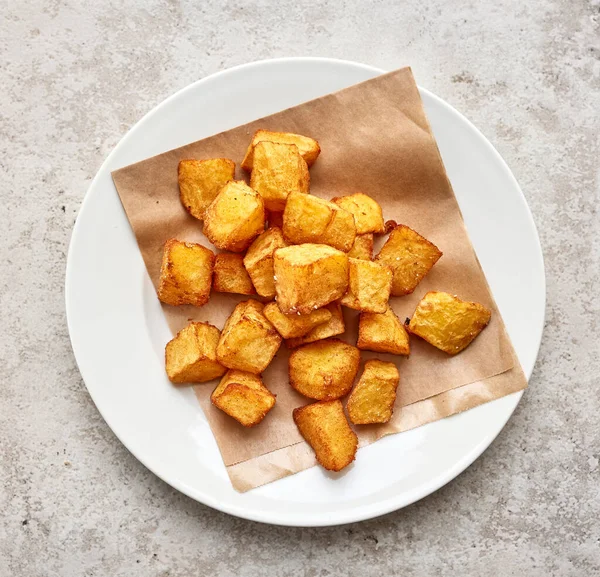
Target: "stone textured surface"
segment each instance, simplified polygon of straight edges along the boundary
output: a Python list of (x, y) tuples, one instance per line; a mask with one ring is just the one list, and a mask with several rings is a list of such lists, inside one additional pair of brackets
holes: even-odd
[[(2, 257), (0, 339), (0, 577), (26, 576), (343, 575), (478, 575), (579, 576), (600, 574), (600, 239), (600, 146), (600, 4), (598, 0), (502, 0), (474, 2), (306, 2), (300, 0), (256, 3), (139, 0), (128, 2), (24, 1), (3, 4), (0, 19), (0, 253)], [(482, 458), (451, 484), (407, 509), (364, 523), (328, 529), (282, 529), (242, 521), (209, 509), (177, 493), (138, 463), (115, 438), (91, 402), (74, 363), (65, 322), (63, 286), (66, 253), (71, 230), (85, 191), (104, 158), (131, 125), (164, 98), (202, 76), (251, 60), (288, 55), (321, 55), (356, 60), (391, 69), (411, 63), (418, 81), (463, 111), (497, 146), (520, 182), (537, 222), (546, 260), (548, 284), (547, 326), (532, 383), (510, 423)]]

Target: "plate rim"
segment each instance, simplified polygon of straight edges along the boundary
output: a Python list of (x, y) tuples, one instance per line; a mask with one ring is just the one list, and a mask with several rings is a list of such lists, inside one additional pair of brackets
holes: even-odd
[[(399, 510), (422, 499), (438, 490), (456, 478), (483, 454), (504, 428), (514, 412), (525, 391), (520, 391), (507, 396), (511, 401), (510, 410), (500, 426), (481, 442), (477, 447), (430, 483), (422, 485), (416, 493), (407, 499), (391, 498), (378, 504), (372, 503), (368, 514), (354, 514), (354, 508), (333, 520), (327, 518), (309, 523), (283, 517), (273, 518), (270, 513), (262, 514), (231, 504), (223, 504), (213, 495), (189, 487), (174, 479), (167, 480), (144, 458), (136, 453), (111, 425), (112, 419), (105, 414), (98, 404), (93, 392), (87, 384), (85, 376), (77, 356), (76, 345), (73, 339), (72, 318), (70, 311), (70, 279), (73, 273), (72, 248), (76, 242), (81, 226), (80, 216), (84, 211), (99, 177), (109, 163), (123, 141), (145, 121), (157, 113), (172, 100), (208, 81), (235, 73), (240, 70), (276, 63), (303, 62), (307, 63), (314, 62), (348, 65), (381, 75), (389, 71), (362, 63), (343, 59), (320, 57), (282, 57), (248, 62), (210, 74), (191, 83), (175, 92), (150, 109), (125, 132), (101, 164), (87, 189), (78, 211), (69, 242), (65, 273), (65, 310), (70, 343), (78, 370), (95, 407), (118, 440), (140, 463), (165, 483), (198, 502), (217, 510), (244, 519), (273, 525), (303, 527), (334, 526), (371, 519)], [(426, 94), (451, 115), (456, 116), (472, 130), (502, 168), (519, 194), (519, 199), (533, 232), (541, 267), (541, 282), (543, 290), (543, 313), (535, 344), (535, 360), (531, 369), (525, 372), (528, 382), (531, 377), (539, 356), (539, 351), (545, 324), (547, 292), (545, 262), (538, 231), (530, 208), (521, 188), (505, 160), (482, 132), (463, 114), (443, 99), (422, 86), (418, 85), (419, 91)]]

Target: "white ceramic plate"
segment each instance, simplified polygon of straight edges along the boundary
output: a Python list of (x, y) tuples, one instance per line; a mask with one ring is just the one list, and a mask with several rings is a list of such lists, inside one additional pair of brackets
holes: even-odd
[[(405, 506), (433, 492), (458, 475), (485, 450), (507, 422), (522, 394), (514, 394), (469, 411), (380, 441), (361, 450), (351, 471), (335, 480), (319, 466), (241, 495), (232, 489), (209, 426), (191, 390), (171, 387), (164, 374), (163, 347), (170, 335), (137, 246), (110, 175), (113, 170), (381, 74), (381, 70), (350, 62), (323, 59), (303, 58), (264, 61), (234, 68), (198, 81), (167, 99), (138, 122), (114, 149), (100, 169), (86, 195), (74, 229), (69, 252), (66, 279), (66, 306), (71, 340), (79, 368), (95, 404), (115, 434), (142, 463), (169, 484), (202, 503), (240, 517), (275, 524), (303, 526), (332, 525), (371, 518)], [(545, 304), (545, 280), (541, 249), (530, 211), (514, 177), (495, 149), (460, 113), (426, 90), (421, 89), (422, 98), (474, 245), (527, 376), (531, 375), (541, 339)]]

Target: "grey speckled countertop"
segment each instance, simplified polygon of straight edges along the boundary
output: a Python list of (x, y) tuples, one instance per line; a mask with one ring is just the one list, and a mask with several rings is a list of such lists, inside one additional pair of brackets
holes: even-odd
[[(0, 576), (165, 576), (360, 575), (587, 576), (600, 574), (600, 197), (600, 2), (596, 0), (523, 0), (364, 2), (260, 1), (257, 6), (235, 2), (171, 0), (121, 3), (26, 0), (4, 4), (0, 14), (0, 246), (2, 261), (0, 280)], [(513, 170), (530, 205), (539, 230), (546, 262), (548, 287), (547, 322), (538, 362), (530, 386), (511, 421), (486, 453), (460, 477), (436, 493), (409, 508), (365, 523), (326, 529), (284, 529), (255, 524), (221, 514), (184, 497), (152, 475), (117, 440), (96, 410), (76, 369), (65, 322), (63, 284), (68, 240), (85, 191), (104, 158), (134, 122), (171, 93), (206, 75), (250, 60), (293, 55), (329, 56), (360, 61), (387, 69), (412, 64), (417, 80), (465, 113), (493, 142)]]

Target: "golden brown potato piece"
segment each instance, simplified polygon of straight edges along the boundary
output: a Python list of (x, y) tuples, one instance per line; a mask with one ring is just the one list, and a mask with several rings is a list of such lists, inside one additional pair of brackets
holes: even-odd
[(251, 295), (256, 293), (252, 282), (243, 264), (244, 255), (233, 253), (221, 253), (216, 255), (214, 267), (213, 282), (213, 289), (217, 292)]
[(167, 375), (172, 383), (199, 383), (209, 381), (221, 376), (225, 373), (226, 368), (217, 361), (216, 350), (220, 335), (220, 331), (215, 327), (207, 323), (193, 322), (178, 333), (165, 347), (165, 362)]
[(204, 226), (203, 231), (207, 238), (218, 248), (235, 252), (241, 252), (248, 248), (254, 238), (264, 230), (265, 220), (265, 212), (263, 199), (258, 193), (241, 181), (231, 181), (223, 187), (204, 213)]
[(365, 234), (357, 234), (352, 249), (348, 252), (348, 256), (354, 258), (365, 260), (372, 260), (373, 252), (373, 245), (374, 241), (372, 232)]
[(304, 244), (279, 249), (274, 252), (274, 262), (275, 284), (278, 306), (284, 314), (297, 313), (306, 314), (342, 297), (347, 290), (349, 277), (349, 269), (348, 258), (345, 253), (326, 245), (312, 244)]
[(479, 303), (464, 301), (457, 297), (444, 292), (431, 291), (427, 293), (419, 303), (407, 328), (412, 333), (422, 338), (439, 349), (451, 355), (457, 354), (466, 348), (489, 323), (491, 316), (491, 311)]
[(276, 249), (288, 246), (283, 237), (281, 229), (274, 227), (268, 229), (259, 235), (250, 246), (244, 258), (244, 265), (258, 294), (264, 297), (272, 298), (276, 295), (275, 288), (273, 258), (273, 254)]
[(407, 226), (398, 225), (391, 233), (375, 260), (391, 267), (393, 272), (393, 278), (391, 294), (396, 297), (412, 293), (418, 284), (430, 270), (442, 254), (436, 246)]
[(354, 217), (356, 226), (357, 234), (375, 233), (378, 234), (383, 233), (385, 229), (382, 210), (379, 204), (373, 199), (367, 195), (359, 192), (351, 195), (333, 198), (332, 201), (345, 210), (351, 213)]
[(283, 212), (281, 211), (277, 212), (269, 211), (267, 212), (268, 226), (270, 228), (276, 227), (282, 229), (283, 227)]
[(241, 370), (256, 374), (262, 373), (270, 363), (280, 346), (282, 340), (278, 332), (263, 314), (263, 304), (252, 299), (238, 304), (226, 322), (217, 346), (217, 358), (219, 362), (228, 368)]
[(189, 304), (201, 307), (209, 301), (215, 257), (211, 250), (199, 244), (183, 242), (171, 238), (165, 243), (159, 281), (158, 297), (162, 302), (172, 305), (180, 305)]
[(387, 310), (392, 280), (392, 272), (390, 267), (375, 262), (358, 259), (349, 258), (349, 286), (347, 292), (339, 302), (343, 305), (356, 310), (377, 313), (383, 313)]
[(303, 437), (314, 450), (318, 462), (326, 469), (334, 471), (340, 471), (354, 460), (358, 445), (358, 440), (356, 435), (350, 427), (343, 410), (342, 403), (338, 400), (322, 401), (294, 409), (293, 414), (294, 421)]
[(357, 348), (338, 339), (327, 339), (304, 345), (294, 350), (289, 356), (289, 375), (290, 385), (296, 390), (307, 397), (318, 400), (332, 400), (345, 396), (351, 389), (360, 363), (360, 353)]
[(188, 212), (196, 218), (202, 220), (206, 209), (214, 199), (222, 187), (229, 181), (234, 180), (235, 170), (235, 163), (229, 159), (221, 158), (212, 158), (214, 159), (198, 160), (188, 159), (180, 161), (178, 167), (178, 178), (181, 202)]
[(258, 375), (238, 370), (229, 370), (211, 395), (211, 402), (217, 407), (246, 427), (251, 427), (259, 424), (273, 407), (277, 398), (266, 388)]
[(363, 373), (350, 395), (346, 406), (350, 421), (355, 424), (364, 424), (387, 423), (391, 418), (396, 398), (396, 393), (399, 382), (399, 373), (397, 368), (393, 363), (376, 360), (369, 360), (365, 364)]
[(287, 315), (283, 314), (275, 302), (272, 302), (265, 305), (263, 313), (274, 326), (282, 337), (286, 339), (297, 337), (302, 337), (314, 328), (327, 322), (332, 318), (332, 312), (327, 308), (317, 309), (306, 315), (291, 314)]
[(353, 216), (333, 203), (310, 195), (292, 192), (288, 197), (283, 216), (283, 235), (291, 243), (296, 244), (309, 243), (326, 244), (343, 251), (348, 252), (353, 246), (356, 235), (356, 229)]
[(359, 333), (357, 345), (358, 349), (401, 355), (410, 355), (410, 349), (409, 336), (403, 324), (390, 307), (386, 312), (381, 314), (375, 313), (361, 313), (359, 321)]
[(296, 146), (292, 144), (282, 144), (265, 141), (260, 141), (254, 149), (254, 160), (250, 183), (252, 188), (263, 197), (266, 208), (271, 211), (283, 211), (289, 194), (292, 192), (309, 193), (310, 178), (306, 162), (300, 155)]
[(286, 345), (290, 350), (299, 346), (345, 333), (345, 324), (341, 306), (338, 301), (329, 304), (321, 310), (329, 310), (331, 314), (331, 318), (326, 322), (317, 326), (305, 335), (298, 338), (293, 338), (286, 340)]
[(320, 148), (318, 142), (312, 138), (292, 133), (276, 132), (261, 129), (255, 132), (241, 165), (245, 170), (250, 171), (253, 167), (254, 147), (261, 141), (266, 141), (284, 144), (292, 144), (296, 145), (300, 154), (309, 168), (316, 160), (320, 152)]

